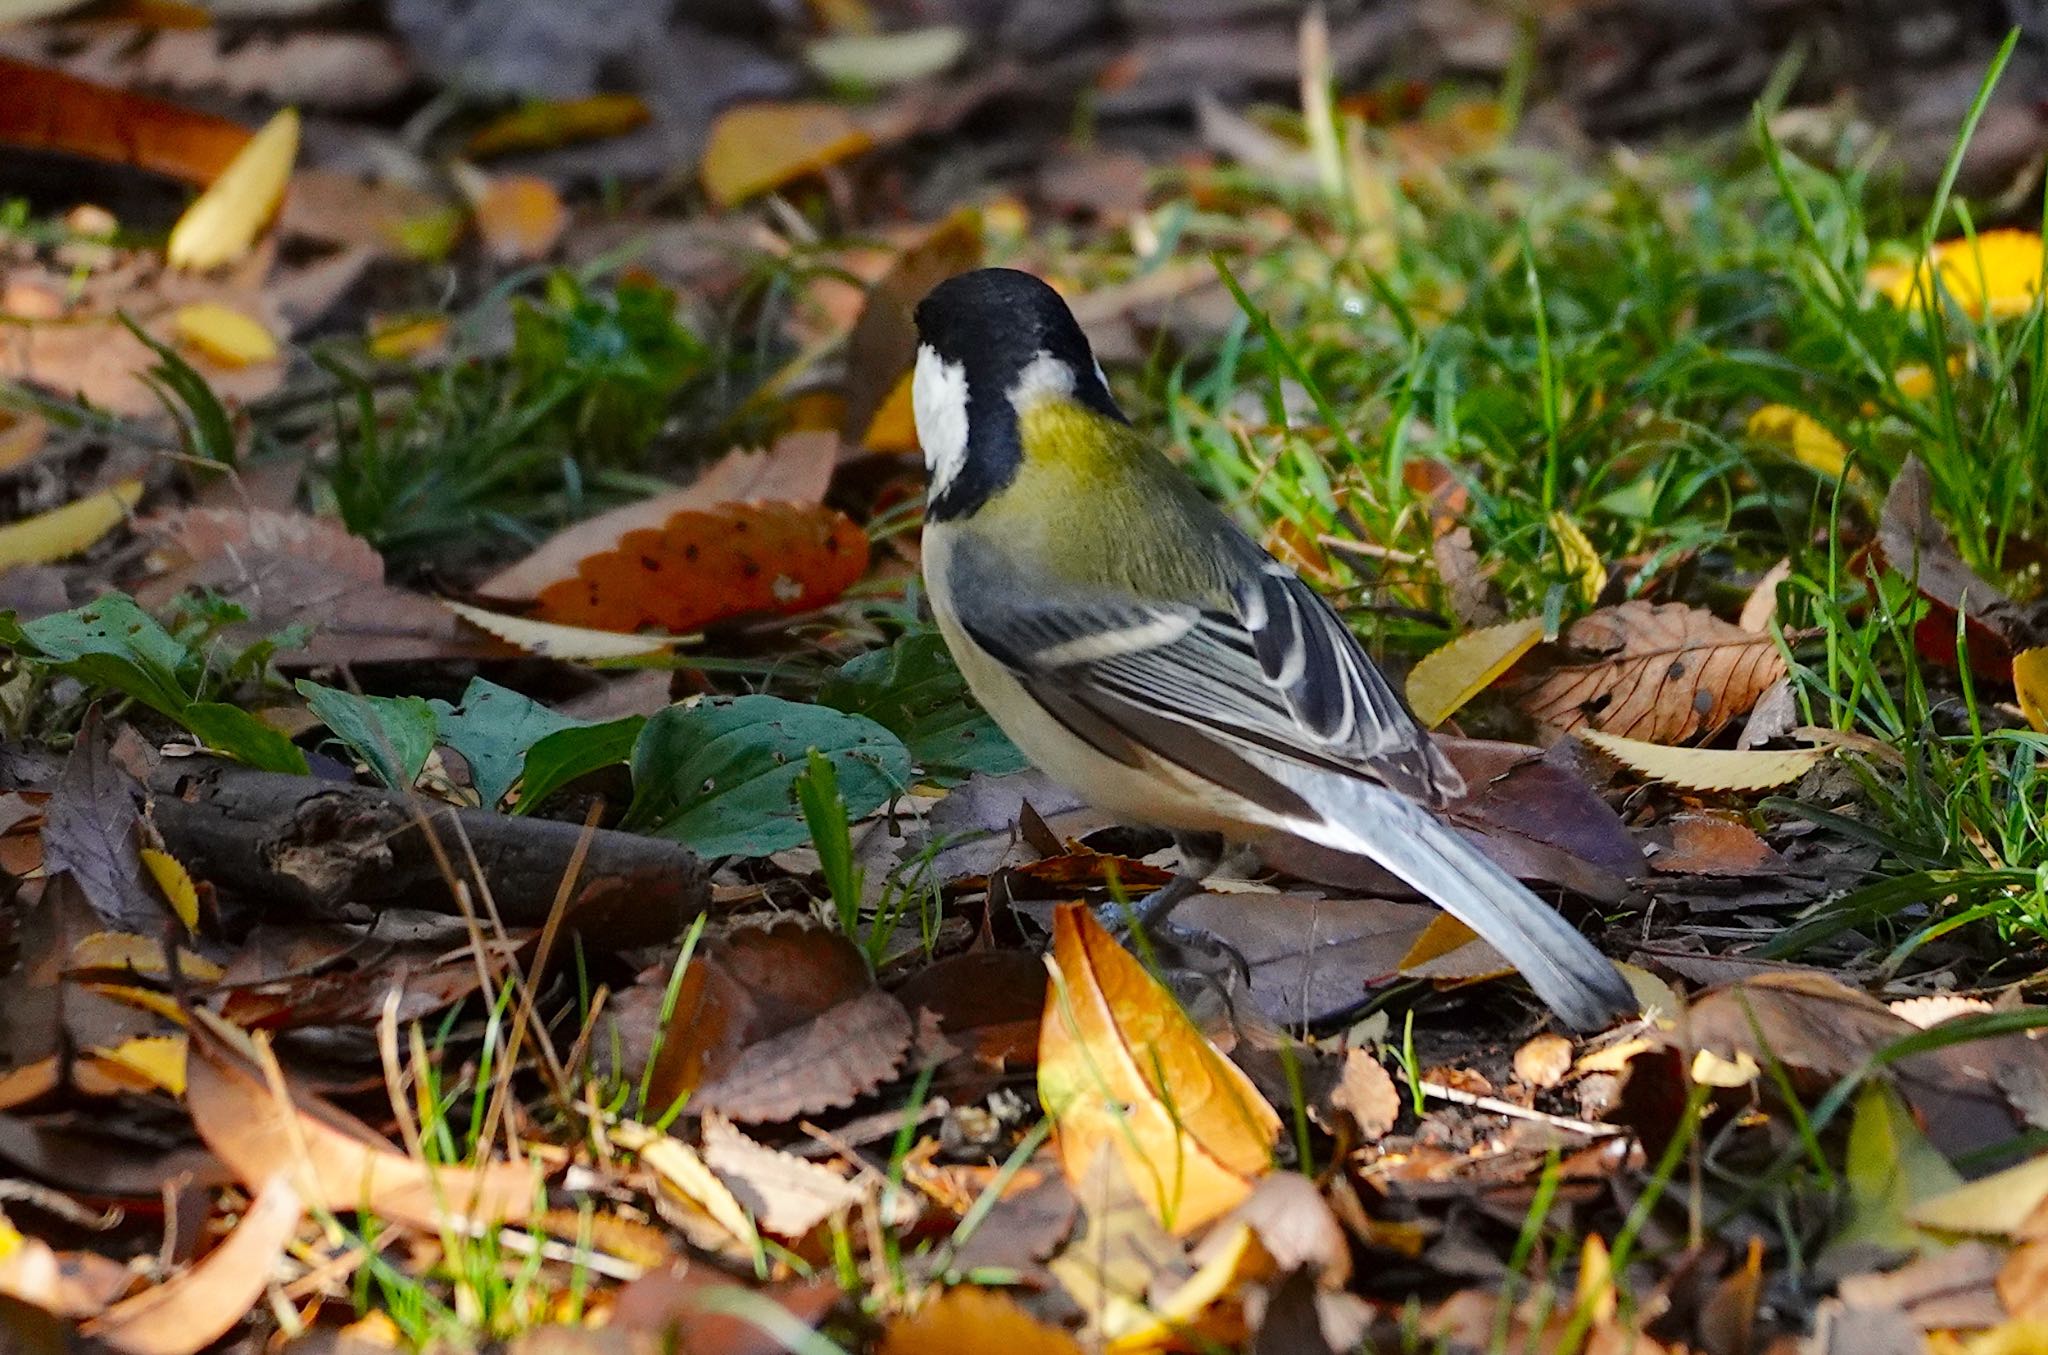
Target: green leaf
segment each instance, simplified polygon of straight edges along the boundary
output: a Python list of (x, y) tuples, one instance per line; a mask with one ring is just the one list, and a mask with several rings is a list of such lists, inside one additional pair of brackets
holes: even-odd
[(207, 702), (190, 705), (179, 715), (182, 725), (210, 748), (260, 770), (304, 776), (311, 773), (304, 754), (284, 733), (268, 725), (248, 711), (234, 705)]
[(394, 697), (361, 696), (301, 679), (295, 684), (317, 717), (391, 789), (410, 789), (435, 746), (435, 712), (425, 699), (416, 696)]
[(824, 683), (818, 698), (822, 704), (869, 718), (897, 735), (928, 779), (941, 784), (962, 780), (973, 772), (1002, 775), (1024, 770), (1029, 762), (973, 700), (939, 633), (927, 630), (907, 634), (888, 649), (869, 652), (850, 661)]
[(520, 777), (530, 749), (547, 736), (589, 723), (562, 715), (517, 692), (480, 678), (472, 678), (458, 707), (441, 700), (430, 701), (438, 727), (439, 740), (461, 754), (470, 767), (473, 783), (485, 807), (495, 807)]
[(861, 816), (880, 806), (908, 784), (910, 755), (893, 732), (864, 717), (760, 694), (668, 708), (649, 720), (632, 751), (635, 797), (627, 822), (639, 830), (679, 840), (705, 855), (761, 856), (802, 843), (808, 834), (795, 796), (796, 779), (807, 769), (809, 749), (816, 749), (831, 761), (849, 816)]
[(644, 716), (633, 715), (607, 722), (565, 729), (541, 738), (526, 752), (520, 797), (513, 813), (529, 814), (557, 790), (579, 778), (606, 767), (627, 762), (647, 720)]
[(24, 623), (9, 621), (0, 626), (0, 642), (32, 654), (70, 677), (119, 692), (177, 721), (192, 701), (178, 674), (191, 656), (186, 648), (128, 596), (116, 593), (72, 611), (54, 614)]
[(1845, 1165), (1848, 1217), (1840, 1232), (1829, 1242), (1830, 1250), (1862, 1244), (1885, 1250), (1937, 1251), (1946, 1245), (1911, 1225), (1906, 1216), (1916, 1205), (1962, 1186), (1962, 1177), (1922, 1133), (1898, 1093), (1886, 1083), (1873, 1080), (1860, 1090), (1850, 1128)]
[(806, 768), (795, 781), (795, 792), (843, 933), (853, 938), (861, 902), (864, 872), (855, 864), (848, 808), (838, 789), (837, 773), (830, 759), (814, 747), (808, 751)]

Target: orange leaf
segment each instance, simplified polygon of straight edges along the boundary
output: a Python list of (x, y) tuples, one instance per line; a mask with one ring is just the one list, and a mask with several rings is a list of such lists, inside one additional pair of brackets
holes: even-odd
[(719, 621), (756, 613), (799, 613), (830, 603), (863, 575), (869, 562), (866, 535), (845, 515), (817, 505), (772, 503), (676, 513), (659, 529), (629, 531), (612, 550), (589, 556), (578, 565), (576, 577), (543, 588), (536, 600), (540, 620), (626, 633), (651, 626), (673, 634), (690, 632)]
[(947, 278), (977, 266), (983, 258), (981, 217), (974, 209), (960, 209), (900, 254), (869, 291), (847, 339), (846, 403), (840, 432), (850, 442), (859, 441), (873, 451), (916, 451), (918, 446), (909, 401), (909, 378), (918, 347), (913, 309), (933, 287)]
[(535, 176), (518, 175), (496, 178), (484, 190), (474, 206), (477, 229), (492, 257), (507, 263), (533, 262), (545, 257), (560, 239), (568, 223), (568, 214), (558, 194), (548, 182)]
[(253, 1203), (228, 1238), (191, 1268), (116, 1305), (81, 1330), (124, 1355), (190, 1355), (209, 1346), (235, 1326), (262, 1296), (277, 1262), (296, 1232), (306, 1209), (287, 1171), (279, 1171), (264, 1179)]
[(1069, 1333), (1041, 1324), (1005, 1293), (979, 1288), (951, 1289), (913, 1315), (894, 1320), (885, 1331), (880, 1347), (881, 1355), (949, 1355), (970, 1350), (1000, 1350), (1019, 1355), (1080, 1355), (1081, 1347)]
[(1061, 1165), (1070, 1182), (1079, 1183), (1104, 1147), (1117, 1154), (1136, 1189), (1162, 1224), (1180, 1233), (1189, 1232), (1229, 1211), (1249, 1195), (1254, 1181), (1270, 1169), (1281, 1120), (1245, 1075), (1215, 1049), (1180, 1009), (1173, 997), (1077, 903), (1057, 909), (1049, 967), (1054, 971), (1040, 1032), (1039, 1098), (1055, 1122)]
[(212, 182), (252, 137), (240, 124), (164, 101), (96, 84), (50, 69), (0, 56), (0, 87), (8, 91), (0, 103), (0, 143), (17, 147), (65, 152), (106, 162), (129, 165), (201, 186)]
[(718, 207), (725, 208), (860, 153), (873, 145), (871, 136), (844, 107), (829, 103), (757, 103), (738, 106), (722, 113), (712, 127), (699, 171), (707, 193)]

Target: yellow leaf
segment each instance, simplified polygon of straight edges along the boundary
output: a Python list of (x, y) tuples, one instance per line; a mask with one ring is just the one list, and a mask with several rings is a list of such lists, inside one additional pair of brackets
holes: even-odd
[(1237, 1289), (1270, 1277), (1277, 1267), (1249, 1224), (1239, 1220), (1218, 1238), (1204, 1239), (1201, 1250), (1210, 1253), (1198, 1271), (1141, 1320), (1115, 1331), (1106, 1331), (1109, 1355), (1135, 1355), (1143, 1351), (1187, 1348), (1180, 1338), (1191, 1333), (1201, 1338), (1200, 1346), (1214, 1349), (1239, 1345), (1247, 1334), (1240, 1314), (1215, 1309), (1236, 1307), (1222, 1303)]
[(959, 1288), (948, 1291), (913, 1315), (897, 1318), (887, 1326), (879, 1346), (880, 1355), (955, 1355), (962, 1351), (999, 1350), (1020, 1355), (1082, 1355), (1079, 1343), (1065, 1331), (1041, 1324), (1005, 1293), (981, 1288)]
[(1418, 719), (1428, 728), (1435, 728), (1493, 683), (1542, 637), (1542, 622), (1533, 618), (1469, 631), (1427, 655), (1410, 672), (1406, 686), (1407, 700)]
[(870, 451), (884, 453), (913, 453), (919, 450), (911, 398), (912, 376), (907, 372), (898, 382), (875, 415), (862, 438), (861, 445)]
[(2021, 1317), (2010, 1319), (1973, 1337), (1961, 1347), (1962, 1355), (2044, 1355), (2048, 1350), (2048, 1320), (2037, 1317)]
[(1039, 1097), (1056, 1125), (1058, 1153), (1069, 1182), (1081, 1182), (1098, 1152), (1105, 1147), (1117, 1155), (1137, 1192), (1163, 1226), (1183, 1235), (1231, 1210), (1249, 1195), (1255, 1180), (1270, 1170), (1281, 1119), (1244, 1074), (1211, 1045), (1162, 986), (1103, 929), (1084, 905), (1066, 904), (1055, 913), (1053, 949), (1047, 961), (1053, 975), (1040, 1028)]
[(683, 638), (604, 631), (502, 614), (445, 599), (442, 604), (458, 616), (490, 634), (535, 655), (560, 660), (589, 661), (630, 658), (666, 652)]
[(176, 915), (189, 932), (198, 930), (198, 897), (197, 888), (183, 865), (167, 852), (144, 847), (140, 852), (141, 860)]
[(452, 324), (446, 315), (428, 313), (382, 317), (372, 321), (366, 345), (371, 355), (381, 361), (399, 361), (417, 357), (442, 348)]
[(2029, 724), (2038, 733), (2048, 733), (2048, 648), (2031, 648), (2016, 654), (2012, 662), (2012, 676), (2019, 705)]
[(1821, 760), (1825, 751), (1818, 748), (1787, 750), (1724, 750), (1667, 746), (1590, 730), (1580, 730), (1577, 737), (1647, 778), (1683, 789), (1701, 791), (1767, 790), (1797, 779)]
[(91, 1053), (143, 1078), (152, 1085), (177, 1096), (183, 1096), (186, 1083), (186, 1039), (182, 1034), (131, 1038), (115, 1046), (92, 1049)]
[(1915, 1204), (1905, 1211), (1906, 1220), (1918, 1226), (1943, 1232), (2011, 1236), (2021, 1233), (2037, 1208), (2048, 1198), (2048, 1155), (2038, 1157)]
[(1917, 267), (1902, 268), (1887, 266), (1871, 269), (1870, 284), (1902, 308), (1920, 308), (1938, 276), (1941, 290), (1967, 314), (1979, 320), (2009, 319), (2029, 312), (2039, 291), (2044, 262), (2042, 237), (2026, 230), (2002, 229), (1940, 243)]
[(1398, 971), (1405, 976), (1431, 979), (1442, 987), (1455, 987), (1514, 974), (1514, 968), (1497, 950), (1463, 923), (1448, 914), (1438, 914), (1424, 929), (1401, 960)]
[(257, 320), (219, 303), (192, 303), (178, 308), (172, 317), (177, 337), (206, 357), (224, 366), (239, 368), (276, 360), (280, 351), (275, 339)]
[(816, 39), (805, 48), (804, 60), (815, 72), (833, 82), (873, 87), (896, 85), (938, 74), (954, 64), (967, 48), (966, 30), (954, 25), (939, 25), (885, 34), (849, 34)]
[(599, 94), (581, 98), (527, 103), (486, 123), (471, 135), (464, 148), (469, 155), (481, 158), (517, 151), (551, 149), (576, 142), (617, 136), (646, 123), (652, 114), (640, 97), (629, 94)]
[(503, 176), (491, 181), (474, 204), (477, 229), (491, 255), (503, 263), (533, 262), (546, 257), (560, 239), (568, 223), (567, 210), (551, 184), (533, 175)]
[(288, 108), (278, 113), (249, 141), (199, 198), (194, 201), (173, 227), (167, 245), (167, 259), (174, 267), (206, 269), (233, 262), (245, 256), (275, 211), (289, 179), (298, 149), (300, 125), (296, 110)]
[(1547, 524), (1556, 541), (1558, 550), (1568, 577), (1576, 584), (1581, 598), (1588, 606), (1595, 605), (1606, 582), (1606, 567), (1597, 550), (1579, 526), (1559, 510), (1548, 514)]
[(872, 138), (843, 106), (827, 103), (747, 103), (720, 114), (709, 135), (699, 172), (706, 192), (718, 207), (728, 207), (862, 152), (872, 146)]
[(0, 572), (18, 565), (48, 563), (83, 552), (119, 525), (142, 495), (141, 479), (124, 480), (104, 491), (0, 528)]
[[(163, 975), (169, 972), (163, 948), (156, 939), (121, 932), (94, 932), (83, 937), (72, 947), (66, 966), (73, 970), (98, 969), (129, 969), (144, 975)], [(181, 974), (188, 981), (209, 984), (222, 980), (225, 970), (215, 962), (181, 947), (176, 952)]]
[(1753, 413), (1747, 423), (1747, 433), (1752, 440), (1781, 448), (1802, 464), (1826, 476), (1839, 478), (1847, 464), (1847, 448), (1835, 435), (1811, 416), (1793, 407), (1781, 404), (1767, 404)]

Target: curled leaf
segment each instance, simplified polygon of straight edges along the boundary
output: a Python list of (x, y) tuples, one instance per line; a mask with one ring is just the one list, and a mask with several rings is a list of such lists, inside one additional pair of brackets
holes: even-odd
[(1411, 709), (1426, 728), (1435, 728), (1493, 683), (1542, 637), (1542, 622), (1535, 617), (1466, 632), (1424, 657), (1410, 672), (1405, 688)]
[(167, 242), (167, 259), (175, 268), (210, 269), (244, 257), (279, 205), (298, 152), (300, 124), (297, 112), (289, 107), (280, 112), (246, 144), (207, 189), (189, 207), (174, 226)]
[(1579, 734), (1585, 742), (1647, 778), (1682, 789), (1700, 791), (1750, 791), (1770, 789), (1796, 780), (1820, 762), (1826, 750), (1815, 748), (1788, 750), (1723, 750), (1666, 746), (1589, 730)]

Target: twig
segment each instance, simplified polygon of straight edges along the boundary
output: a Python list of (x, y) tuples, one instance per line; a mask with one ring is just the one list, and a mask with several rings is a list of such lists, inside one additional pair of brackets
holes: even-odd
[(1622, 1128), (1559, 1116), (1521, 1106), (1495, 1097), (1479, 1095), (1427, 1080), (1418, 1080), (1416, 1085), (1427, 1096), (1513, 1118), (1523, 1119), (1595, 1138), (1613, 1137), (1626, 1133)]

